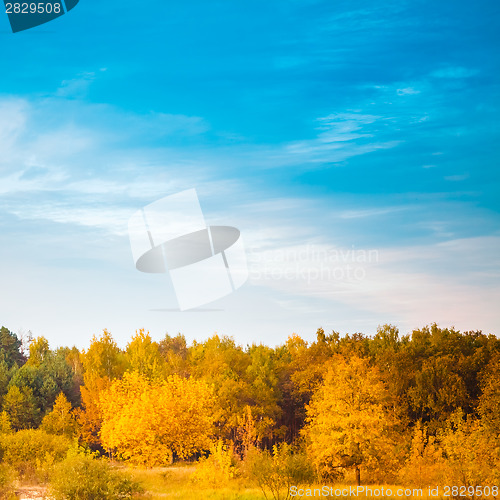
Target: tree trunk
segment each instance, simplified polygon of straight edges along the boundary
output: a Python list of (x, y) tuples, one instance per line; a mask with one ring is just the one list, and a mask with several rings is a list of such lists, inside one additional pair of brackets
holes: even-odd
[(356, 480), (357, 486), (359, 486), (361, 485), (360, 476), (360, 470), (359, 466), (356, 466), (355, 470), (356, 476)]

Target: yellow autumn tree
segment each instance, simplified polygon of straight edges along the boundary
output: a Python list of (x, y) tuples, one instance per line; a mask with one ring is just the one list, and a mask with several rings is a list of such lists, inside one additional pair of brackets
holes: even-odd
[(500, 440), (500, 353), (497, 353), (490, 361), (483, 373), (481, 386), (482, 394), (479, 399), (479, 403), (478, 408), (482, 423), (492, 434), (492, 439)]
[(477, 419), (470, 417), (466, 418), (461, 409), (453, 413), (446, 423), (446, 428), (438, 433), (443, 450), (446, 456), (445, 479), (445, 484), (456, 484), (474, 488), (489, 485), (499, 484), (500, 478), (500, 439), (495, 435)]
[(75, 437), (78, 432), (78, 425), (75, 417), (73, 413), (71, 404), (62, 392), (56, 398), (52, 411), (45, 416), (42, 421), (41, 428), (50, 434), (64, 435), (70, 437), (70, 438)]
[(150, 379), (161, 377), (165, 373), (164, 360), (161, 356), (158, 343), (153, 342), (149, 332), (145, 333), (145, 329), (141, 329), (136, 331), (136, 335), (132, 337), (131, 341), (127, 346), (125, 355), (128, 363), (132, 371), (136, 371)]
[(100, 337), (93, 336), (89, 349), (82, 352), (81, 359), (84, 371), (84, 385), (80, 388), (82, 403), (82, 408), (77, 411), (77, 420), (80, 427), (80, 440), (96, 450), (101, 446), (99, 434), (102, 420), (99, 407), (99, 395), (111, 385), (112, 380), (122, 376), (125, 370), (126, 363), (123, 354), (109, 332), (105, 329)]
[(190, 352), (189, 361), (191, 368), (191, 376), (204, 381), (214, 387), (217, 399), (216, 407), (217, 437), (227, 441), (235, 439), (235, 434), (239, 426), (238, 418), (246, 413), (246, 407), (252, 400), (252, 388), (247, 378), (247, 373), (251, 360), (241, 347), (237, 346), (232, 338), (219, 336), (216, 334), (202, 343), (194, 342)]
[(252, 408), (247, 404), (245, 414), (237, 420), (239, 424), (236, 434), (238, 443), (241, 443), (240, 450), (241, 455), (245, 458), (247, 455), (249, 450), (257, 444), (258, 440), (257, 431), (255, 423), (255, 418), (252, 414)]
[(29, 358), (27, 363), (30, 365), (39, 366), (47, 356), (50, 352), (48, 340), (45, 337), (41, 336), (32, 340), (29, 347)]
[(320, 477), (333, 477), (347, 469), (354, 469), (357, 483), (360, 484), (362, 470), (376, 470), (391, 454), (388, 448), (391, 427), (393, 420), (386, 410), (387, 392), (376, 368), (370, 366), (366, 359), (354, 357), (347, 361), (342, 356), (335, 356), (332, 360), (332, 365), (325, 375), (324, 382), (314, 393), (310, 404), (306, 407), (307, 411), (306, 425), (303, 431), (308, 444), (308, 451)]
[(122, 459), (129, 460), (133, 463), (147, 466), (162, 465), (170, 463), (174, 454), (181, 458), (187, 458), (197, 452), (210, 447), (213, 428), (214, 395), (211, 387), (202, 381), (171, 376), (165, 381), (156, 380), (151, 381), (137, 372), (127, 372), (122, 380), (115, 380), (110, 387), (100, 395), (100, 409), (102, 418), (101, 437), (102, 444)]
[(427, 427), (418, 421), (413, 430), (413, 434), (410, 451), (398, 473), (398, 478), (402, 484), (414, 486), (421, 488), (430, 485), (446, 484), (444, 473), (446, 463), (443, 451), (438, 440), (433, 435), (429, 435)]
[(0, 435), (3, 434), (7, 434), (13, 432), (13, 431), (10, 419), (6, 411), (2, 411), (0, 414)]

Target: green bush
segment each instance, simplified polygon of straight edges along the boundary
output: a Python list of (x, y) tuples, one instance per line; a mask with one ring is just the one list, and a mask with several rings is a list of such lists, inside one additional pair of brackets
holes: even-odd
[(70, 440), (61, 436), (50, 435), (43, 431), (30, 429), (31, 430), (23, 430), (13, 433), (0, 435), (0, 456), (3, 462), (14, 469), (22, 481), (28, 481), (43, 482), (47, 480), (51, 469), (55, 463), (64, 459), (71, 444)]
[(112, 469), (108, 462), (88, 455), (69, 453), (67, 458), (55, 466), (53, 472), (50, 484), (51, 493), (56, 500), (124, 500), (140, 496), (142, 489), (138, 484), (124, 474)]

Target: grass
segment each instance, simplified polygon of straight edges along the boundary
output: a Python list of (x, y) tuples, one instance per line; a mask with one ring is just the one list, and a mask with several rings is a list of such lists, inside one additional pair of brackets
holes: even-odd
[[(220, 488), (207, 487), (193, 482), (191, 477), (197, 468), (196, 464), (178, 464), (168, 467), (159, 467), (148, 469), (129, 467), (116, 462), (113, 467), (127, 472), (136, 481), (141, 484), (146, 494), (146, 500), (167, 500), (171, 499), (186, 500), (267, 500), (261, 490), (243, 478), (233, 479), (226, 485)], [(444, 492), (441, 485), (438, 496), (430, 496), (427, 487), (422, 487), (422, 495), (413, 494), (405, 495), (397, 495), (397, 490), (404, 489), (405, 485), (370, 484), (364, 485), (365, 491), (356, 495), (335, 495), (336, 490), (340, 492), (357, 488), (347, 477), (347, 482), (342, 484), (326, 485), (333, 488), (333, 496), (322, 496), (323, 484), (319, 485), (303, 486), (304, 492), (303, 496), (296, 495), (290, 499), (313, 498), (328, 498), (338, 500), (443, 500), (450, 500), (442, 496)], [(389, 487), (393, 491), (391, 496), (380, 494), (383, 487), (385, 493)], [(498, 500), (498, 497), (483, 497), (483, 500)], [(25, 487), (23, 491), (32, 493), (34, 489)], [(268, 500), (272, 500), (272, 495), (268, 494)], [(315, 495), (314, 489), (321, 491)], [(371, 490), (371, 494), (366, 492), (367, 488)], [(311, 489), (308, 496), (306, 489)], [(408, 487), (410, 491), (414, 487)], [(4, 498), (0, 492), (0, 498)], [(26, 498), (32, 498), (28, 494)]]
[(184, 500), (197, 500), (201, 499), (214, 500), (266, 500), (260, 489), (253, 487), (246, 487), (240, 480), (233, 480), (229, 487), (219, 489), (209, 488), (205, 488), (198, 484), (194, 484), (190, 479), (195, 470), (196, 465), (190, 464), (188, 465), (179, 465), (168, 467), (145, 469), (132, 468), (128, 470), (134, 479), (140, 483), (144, 489), (150, 496), (151, 500), (169, 499)]
[[(265, 500), (265, 497), (259, 488), (247, 485), (242, 479), (233, 479), (228, 486), (219, 489), (205, 488), (192, 482), (191, 477), (197, 466), (193, 464), (183, 464), (169, 467), (146, 469), (128, 469), (136, 481), (140, 482), (151, 500), (169, 499), (186, 500)], [(364, 486), (366, 491), (355, 496), (322, 496), (318, 494), (307, 496), (296, 496), (290, 498), (329, 498), (339, 500), (442, 500), (442, 488), (439, 488), (439, 497), (429, 496), (427, 487), (422, 488), (422, 495), (396, 495), (397, 490), (405, 489), (405, 485), (386, 485), (373, 484)], [(334, 490), (343, 490), (357, 487), (351, 484), (339, 484), (331, 485)], [(383, 487), (386, 492), (389, 487), (392, 491), (392, 496), (375, 496), (376, 490), (381, 490)], [(324, 485), (310, 485), (301, 488), (321, 489)], [(365, 493), (369, 487), (373, 493)], [(268, 499), (273, 498), (268, 493)], [(414, 490), (413, 486), (407, 488)], [(494, 500), (494, 496), (489, 499)]]

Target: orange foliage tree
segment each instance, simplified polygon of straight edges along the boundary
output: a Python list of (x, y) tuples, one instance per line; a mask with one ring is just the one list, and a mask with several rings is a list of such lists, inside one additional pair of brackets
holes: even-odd
[(133, 463), (149, 466), (170, 464), (174, 453), (181, 458), (187, 458), (198, 452), (209, 448), (213, 432), (214, 410), (214, 395), (211, 386), (199, 380), (181, 378), (175, 375), (170, 377), (165, 381), (157, 380), (152, 381), (137, 372), (127, 372), (122, 380), (115, 380), (109, 388), (102, 392), (100, 399), (100, 410), (102, 418), (101, 436), (102, 444), (123, 459), (129, 460)]
[(102, 420), (99, 405), (99, 394), (108, 388), (114, 379), (122, 376), (125, 370), (126, 364), (123, 352), (119, 348), (108, 331), (104, 330), (100, 338), (94, 336), (88, 350), (83, 352), (81, 357), (84, 370), (84, 384), (81, 388), (82, 407), (77, 413), (77, 419), (80, 426), (80, 440), (95, 449), (99, 448), (101, 444), (99, 434)]

